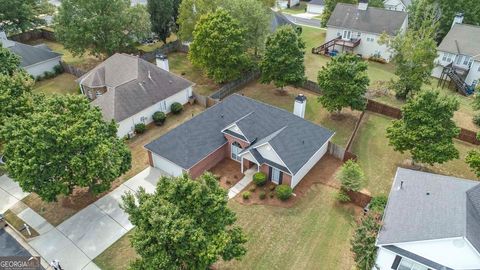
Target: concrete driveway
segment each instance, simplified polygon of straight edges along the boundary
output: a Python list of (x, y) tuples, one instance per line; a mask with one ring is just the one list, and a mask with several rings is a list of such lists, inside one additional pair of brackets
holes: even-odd
[(141, 186), (148, 192), (154, 192), (157, 183), (162, 175), (162, 172), (154, 168), (149, 167), (94, 203), (74, 215), (49, 232), (34, 239), (30, 243), (46, 260), (50, 261), (54, 259), (58, 259), (66, 269), (72, 270), (79, 269), (98, 269), (98, 267), (91, 261), (126, 233), (134, 227), (128, 219), (128, 215), (119, 207), (122, 201), (121, 196), (127, 192), (136, 192)]
[(9, 209), (18, 202), (28, 195), (30, 193), (23, 192), (21, 188), (18, 183), (14, 181), (5, 174), (0, 177), (0, 213), (3, 213)]

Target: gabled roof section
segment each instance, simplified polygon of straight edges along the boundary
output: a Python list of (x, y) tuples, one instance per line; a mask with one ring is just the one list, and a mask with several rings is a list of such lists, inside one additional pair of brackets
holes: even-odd
[(384, 223), (379, 233), (377, 241), (378, 245), (386, 245), (399, 243), (441, 239), (457, 237), (466, 237), (480, 253), (480, 217), (478, 213), (480, 198), (480, 187), (478, 182), (464, 179), (398, 168), (391, 191), (383, 219)]
[(396, 35), (400, 30), (407, 17), (407, 13), (405, 12), (389, 10), (381, 8), (369, 7), (365, 10), (359, 10), (357, 5), (350, 4), (338, 3), (335, 8), (327, 24), (329, 26), (360, 31), (372, 33), (381, 34), (385, 32), (390, 35)]
[[(266, 137), (283, 138), (277, 142), (281, 142), (292, 145), (287, 148), (273, 148), (282, 158), (287, 167), (294, 175), (300, 168), (297, 164), (304, 164), (333, 136), (333, 132), (299, 117), (292, 113), (240, 95), (235, 94), (226, 98), (221, 102), (212, 107), (145, 146), (149, 150), (158, 155), (166, 158), (184, 168), (190, 168), (206, 156), (226, 143), (226, 139), (222, 131), (229, 125), (237, 121), (243, 133), (252, 138), (257, 138), (256, 145)], [(278, 151), (301, 148), (306, 151), (291, 156), (286, 153), (279, 153)], [(310, 147), (304, 147), (297, 144), (302, 142)], [(170, 148), (169, 145), (176, 145)], [(237, 120), (244, 117), (241, 121)]]
[(93, 101), (92, 104), (101, 108), (105, 119), (119, 122), (193, 85), (193, 83), (183, 78), (162, 69), (151, 63), (137, 57), (125, 54), (115, 54), (76, 81), (81, 84), (90, 88), (107, 87), (107, 92)]
[(310, 4), (323, 6), (324, 4), (324, 0), (311, 0), (311, 1), (306, 4)]
[(60, 57), (61, 54), (52, 51), (42, 46), (33, 46), (13, 41), (9, 41), (12, 45), (7, 48), (21, 58), (20, 66), (24, 68), (43, 62)]
[(480, 61), (480, 26), (477, 26), (465, 24), (455, 24), (450, 30), (442, 41), (438, 47), (439, 51), (447, 52), (455, 54), (460, 54), (469, 56), (474, 58), (475, 60)]

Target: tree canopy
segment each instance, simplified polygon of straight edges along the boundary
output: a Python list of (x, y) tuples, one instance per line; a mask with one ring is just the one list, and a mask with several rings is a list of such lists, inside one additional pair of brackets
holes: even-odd
[(385, 41), (385, 36), (382, 36), (382, 41), (379, 43), (388, 43), (393, 53), (393, 61), (396, 66), (395, 74), (399, 77), (396, 81), (392, 81), (392, 85), (395, 90), (397, 98), (405, 99), (421, 90), (423, 84), (430, 84), (430, 76), (434, 66), (434, 61), (437, 56), (437, 45), (434, 39), (435, 35), (436, 25), (434, 22), (427, 22), (425, 20), (418, 30), (413, 29), (409, 29), (403, 34), (398, 35), (389, 41)]
[(395, 151), (403, 152), (408, 151), (412, 154), (412, 161), (424, 163), (431, 165), (435, 163), (443, 163), (459, 157), (459, 152), (455, 147), (453, 139), (459, 135), (460, 129), (456, 127), (455, 123), (452, 119), (455, 111), (459, 109), (459, 102), (453, 97), (441, 96), (438, 91), (428, 90), (423, 90), (414, 98), (410, 99), (402, 109), (402, 119), (393, 121), (393, 124), (387, 128), (387, 137), (389, 140), (389, 144), (393, 146)]
[(356, 263), (358, 269), (366, 270), (373, 269), (375, 263), (377, 252), (376, 242), (378, 233), (380, 230), (382, 225), (381, 223), (383, 208), (381, 212), (373, 211), (372, 210), (364, 216), (359, 224), (358, 224), (351, 241), (351, 249), (354, 254), (354, 259)]
[(246, 53), (246, 49), (244, 41), (245, 37), (245, 29), (240, 26), (239, 22), (224, 9), (220, 8), (213, 12), (201, 17), (195, 28), (193, 41), (190, 46), (189, 54), (189, 58), (193, 64), (200, 67), (205, 70), (206, 74), (216, 82), (219, 83), (229, 81), (238, 78), (248, 67), (250, 62)]
[(215, 11), (219, 7), (223, 0), (182, 0), (179, 8), (179, 12), (177, 22), (179, 29), (177, 34), (181, 40), (186, 41), (192, 41), (194, 36), (193, 32), (198, 21), (202, 16)]
[(0, 75), (7, 75), (9, 76), (19, 69), (20, 63), (20, 58), (9, 50), (9, 49), (3, 47), (2, 43), (0, 43)]
[(151, 24), (153, 32), (157, 34), (160, 39), (165, 43), (170, 35), (172, 30), (175, 26), (175, 5), (176, 0), (148, 0), (147, 4), (147, 8), (150, 15)]
[(333, 58), (330, 62), (319, 71), (318, 76), (318, 82), (319, 86), (322, 91), (322, 95), (318, 97), (319, 102), (330, 112), (340, 112), (344, 107), (349, 107), (353, 110), (359, 110), (363, 111), (366, 107), (367, 101), (365, 94), (370, 81), (367, 74), (368, 65), (360, 58), (351, 54), (342, 54)]
[(244, 245), (246, 238), (240, 227), (235, 226), (236, 214), (227, 207), (228, 198), (227, 194), (218, 184), (218, 182), (212, 174), (206, 173), (194, 181), (186, 175), (176, 178), (164, 177), (160, 180), (154, 193), (149, 194), (142, 190), (135, 195), (131, 194), (123, 195), (123, 207), (130, 216), (130, 220), (136, 227), (131, 238), (131, 243), (140, 256), (131, 266), (132, 269), (207, 269), (220, 258), (226, 261), (242, 257), (246, 252)]
[(457, 13), (464, 13), (464, 19), (463, 23), (471, 24), (476, 25), (480, 25), (480, 5), (478, 4), (478, 0), (457, 0), (453, 1), (449, 0), (429, 0), (438, 6), (441, 15), (440, 19), (440, 23), (437, 37), (437, 41), (441, 41), (445, 36), (451, 28), (454, 18)]
[[(468, 165), (469, 165), (471, 169), (477, 176), (478, 177), (480, 177), (480, 152), (476, 150), (472, 150), (467, 154), (466, 161)], [(477, 135), (477, 139), (480, 140), (480, 133), (478, 134)]]
[(129, 0), (62, 0), (57, 16), (55, 16), (55, 36), (63, 45), (75, 55), (81, 55), (88, 52), (96, 56), (110, 56), (117, 52), (124, 52), (132, 49), (137, 41), (145, 38), (149, 36), (151, 27), (150, 20), (146, 7), (139, 5), (131, 7)]
[(304, 64), (305, 44), (301, 37), (292, 26), (289, 25), (280, 27), (273, 33), (267, 37), (266, 44), (266, 48), (260, 66), (262, 72), (261, 79), (261, 83), (269, 83), (273, 81), (276, 87), (283, 87), (290, 84), (295, 85), (301, 84), (305, 79), (305, 68)]
[[(31, 93), (34, 82), (28, 74), (22, 70), (17, 70), (10, 74), (0, 74), (0, 129), (4, 125), (8, 118), (16, 116), (24, 117), (26, 115), (31, 111), (32, 105)], [(1, 138), (0, 141), (4, 141)]]
[(337, 178), (340, 180), (343, 189), (347, 191), (360, 191), (364, 184), (365, 178), (364, 173), (359, 164), (351, 160), (349, 160), (343, 164)]
[(4, 29), (6, 31), (10, 33), (24, 32), (45, 24), (45, 20), (38, 17), (41, 15), (52, 15), (56, 8), (46, 0), (0, 0), (0, 24)]
[(90, 102), (83, 96), (66, 95), (66, 96), (57, 95), (50, 97), (37, 97), (35, 103), (27, 117), (10, 117), (1, 132), (2, 139), (6, 142), (4, 146), (4, 153), (7, 159), (6, 168), (9, 175), (18, 182), (24, 191), (37, 193), (44, 201), (55, 201), (58, 195), (70, 195), (75, 187), (87, 187), (96, 194), (109, 190), (112, 181), (131, 168), (131, 154), (125, 143), (116, 136), (117, 128), (114, 122), (104, 123), (100, 109), (91, 107)]

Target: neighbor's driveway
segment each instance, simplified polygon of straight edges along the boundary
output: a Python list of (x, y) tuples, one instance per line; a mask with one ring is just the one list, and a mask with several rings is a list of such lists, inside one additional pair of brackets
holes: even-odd
[(137, 191), (141, 186), (148, 192), (153, 192), (159, 179), (163, 173), (155, 168), (149, 167), (94, 203), (79, 212), (59, 225), (53, 230), (32, 240), (30, 244), (48, 261), (58, 259), (66, 269), (72, 270), (77, 269), (98, 269), (95, 264), (91, 261), (116, 241), (134, 227), (128, 219), (128, 215), (120, 208), (121, 196), (127, 192)]
[(22, 191), (18, 183), (14, 181), (5, 174), (0, 177), (0, 214), (5, 212), (18, 202), (28, 195), (28, 193)]

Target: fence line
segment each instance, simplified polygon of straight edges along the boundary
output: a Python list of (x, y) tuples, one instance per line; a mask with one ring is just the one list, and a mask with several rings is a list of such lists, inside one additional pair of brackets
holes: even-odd
[(364, 117), (365, 113), (365, 111), (363, 111), (360, 116), (356, 123), (353, 131), (350, 138), (349, 139), (347, 143), (346, 149), (347, 151), (351, 151), (351, 148), (358, 132), (360, 125)]
[(156, 54), (158, 53), (162, 54), (167, 55), (174, 52), (179, 52), (188, 53), (189, 49), (189, 46), (184, 44), (179, 40), (175, 40), (177, 41), (170, 42), (163, 45), (159, 48), (154, 51), (150, 52), (145, 52), (141, 51), (138, 53), (140, 53), (139, 57), (146, 61), (151, 62), (156, 59)]
[(238, 91), (238, 90), (246, 85), (251, 82), (258, 79), (260, 76), (260, 72), (258, 71), (253, 71), (248, 73), (244, 76), (236, 80), (230, 82), (224, 85), (218, 90), (214, 93), (209, 96), (214, 99), (220, 100)]
[(9, 39), (17, 42), (24, 43), (37, 39), (44, 39), (52, 41), (56, 41), (54, 34), (54, 32), (46, 29), (40, 28), (42, 29), (36, 29), (26, 32), (18, 34), (13, 35), (8, 37)]

